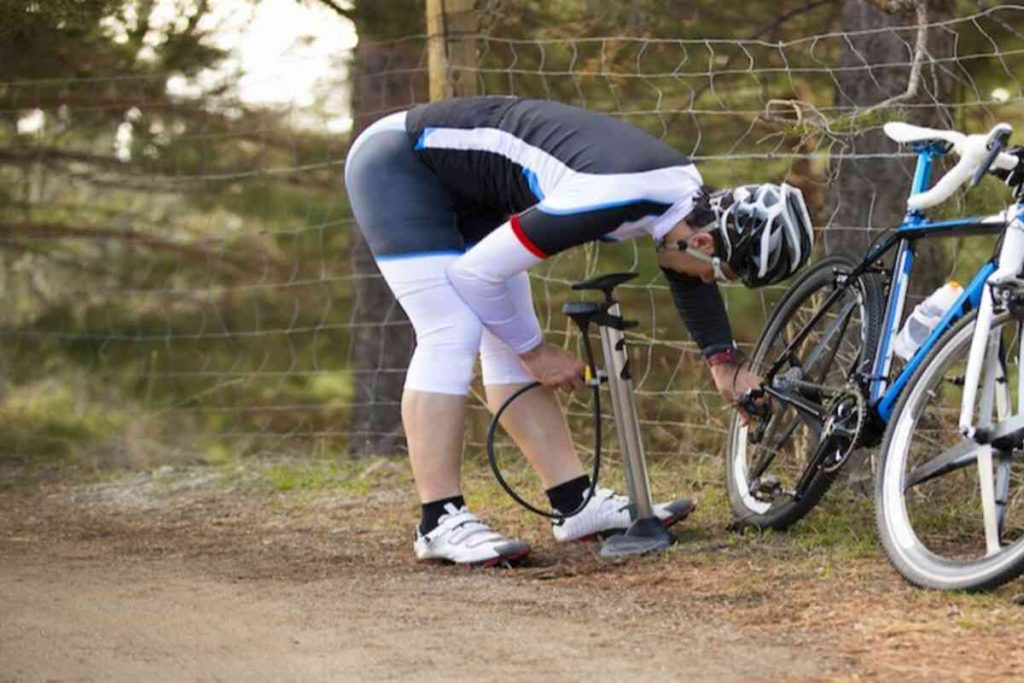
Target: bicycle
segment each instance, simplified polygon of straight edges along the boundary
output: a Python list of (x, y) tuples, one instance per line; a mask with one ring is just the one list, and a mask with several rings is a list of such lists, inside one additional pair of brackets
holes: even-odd
[[(889, 122), (884, 131), (895, 141), (911, 145), (918, 157), (904, 223), (878, 237), (859, 262), (843, 256), (826, 257), (805, 272), (778, 303), (751, 356), (751, 369), (763, 379), (760, 388), (742, 400), (754, 411), (759, 393), (770, 397), (770, 408), (749, 426), (734, 417), (729, 430), (726, 482), (737, 527), (784, 529), (801, 519), (821, 500), (855, 450), (882, 444), (875, 494), (878, 533), (889, 559), (907, 580), (918, 586), (945, 589), (987, 589), (1024, 572), (1024, 518), (1019, 524), (1010, 509), (1023, 495), (1012, 486), (1020, 477), (1011, 470), (1015, 452), (1024, 448), (1024, 355), (1020, 322), (1024, 317), (1024, 281), (1019, 278), (1024, 261), (1024, 204), (1015, 204), (997, 216), (931, 221), (922, 212), (944, 201), (969, 180), (975, 186), (990, 167), (1012, 168), (1017, 158), (1002, 152), (1013, 129), (1002, 123), (985, 135), (972, 135)], [(903, 316), (917, 239), (998, 232), (996, 255), (979, 269), (956, 301), (901, 370), (895, 370), (893, 346)], [(929, 190), (934, 162), (954, 150), (961, 160)], [(1018, 390), (1018, 411), (1012, 413), (1012, 386)], [(895, 249), (891, 267), (882, 267), (881, 260)], [(1007, 365), (1016, 353), (1017, 367)]]

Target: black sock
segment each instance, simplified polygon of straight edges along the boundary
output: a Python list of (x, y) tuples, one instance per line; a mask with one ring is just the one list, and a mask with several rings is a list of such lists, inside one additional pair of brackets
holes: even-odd
[(465, 504), (464, 497), (461, 495), (452, 497), (426, 503), (421, 505), (421, 520), (419, 528), (421, 534), (425, 534), (435, 529), (438, 525), (438, 521), (441, 516), (447, 513), (445, 506), (450, 503), (457, 509), (462, 508)]
[(546, 490), (551, 505), (557, 512), (564, 515), (577, 510), (582, 502), (584, 496), (591, 486), (590, 478), (585, 474)]

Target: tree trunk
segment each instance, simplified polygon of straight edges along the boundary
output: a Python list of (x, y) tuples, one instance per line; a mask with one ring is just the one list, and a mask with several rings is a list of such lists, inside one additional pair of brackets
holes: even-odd
[[(405, 376), (414, 343), (414, 334), (410, 324), (383, 279), (358, 228), (353, 224), (350, 256), (353, 276), (353, 321), (351, 355), (354, 389), (350, 429), (349, 450), (351, 455), (396, 454), (404, 448), (400, 403)], [(362, 38), (355, 51), (352, 69), (353, 138), (377, 118), (426, 100), (426, 77), (416, 70), (422, 59), (422, 46), (416, 43), (372, 43)]]
[[(825, 234), (825, 252), (861, 256), (879, 231), (900, 224), (913, 173), (914, 159), (880, 158), (834, 159), (828, 195), (828, 229)], [(841, 70), (837, 75), (837, 105), (867, 107), (907, 91), (916, 30), (896, 32), (882, 31), (846, 36), (840, 60)], [(927, 59), (953, 55), (953, 35), (947, 32), (931, 30), (927, 38), (927, 52), (918, 95), (911, 103), (935, 105), (906, 110), (912, 123), (943, 128), (951, 123), (946, 105), (951, 104), (954, 84), (950, 75), (954, 67), (945, 64), (945, 69), (932, 69)], [(913, 25), (916, 21), (915, 11), (887, 12), (870, 0), (845, 0), (842, 21), (843, 31), (849, 33), (895, 26)], [(918, 242), (913, 291), (918, 293), (932, 290), (949, 270), (945, 251), (937, 241)], [(894, 145), (880, 129), (856, 135), (842, 150), (843, 155), (887, 154), (894, 150)], [(931, 23), (951, 18), (953, 8), (950, 0), (929, 0), (927, 20)], [(900, 68), (884, 67), (864, 69), (865, 61), (870, 65), (901, 64)]]
[[(879, 232), (897, 225), (903, 220), (915, 159), (879, 157), (833, 159), (827, 194), (828, 228), (825, 232), (824, 253), (845, 253), (859, 259)], [(836, 103), (843, 107), (868, 107), (907, 91), (917, 30), (895, 32), (885, 31), (846, 35), (840, 61), (842, 70), (837, 74)], [(926, 56), (917, 97), (910, 103), (935, 105), (904, 110), (914, 124), (943, 128), (951, 126), (947, 104), (952, 103), (954, 83), (948, 74), (953, 70), (932, 69)], [(947, 254), (941, 242), (924, 239), (916, 244), (915, 274), (910, 283), (909, 307), (936, 287), (949, 271)], [(845, 0), (841, 28), (847, 33), (916, 24), (916, 11), (888, 13), (871, 0)], [(841, 151), (845, 155), (889, 154), (896, 146), (879, 128), (855, 136)], [(861, 449), (844, 468), (848, 487), (867, 495), (871, 495), (873, 479), (867, 458), (868, 451)], [(927, 38), (927, 55), (936, 58), (953, 54), (955, 48), (948, 32), (931, 30)], [(947, 0), (928, 0), (928, 22), (932, 23), (952, 17), (952, 4)], [(899, 68), (883, 67), (864, 69), (865, 61), (870, 65), (901, 64)]]

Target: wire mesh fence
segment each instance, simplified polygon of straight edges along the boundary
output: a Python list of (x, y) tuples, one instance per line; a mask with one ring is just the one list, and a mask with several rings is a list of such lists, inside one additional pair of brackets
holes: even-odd
[[(238, 75), (189, 77), (176, 73), (0, 82), (0, 435), (0, 452), (19, 458), (74, 457), (149, 463), (178, 458), (214, 461), (246, 453), (337, 454), (357, 439), (401, 448), (397, 395), (413, 338), (396, 303), (379, 297), (380, 278), (363, 257), (341, 181), (350, 134), (338, 131), (317, 106), (246, 104), (232, 86)], [(862, 249), (871, 230), (897, 224), (911, 177), (910, 155), (879, 133), (890, 118), (977, 132), (1000, 120), (1024, 126), (1020, 74), (1024, 72), (1024, 6), (1001, 5), (945, 18), (923, 12), (904, 14), (905, 24), (771, 40), (643, 36), (524, 36), (503, 2), (483, 2), (481, 32), (471, 36), (476, 62), (461, 66), (478, 93), (553, 99), (623, 118), (692, 156), (707, 182), (718, 186), (784, 180), (804, 189), (816, 221), (819, 250)], [(537, 311), (548, 339), (574, 348), (578, 341), (560, 310), (573, 280), (610, 270), (638, 270), (641, 276), (623, 289), (623, 309), (641, 324), (631, 336), (642, 422), (650, 454), (717, 462), (728, 418), (674, 309), (647, 242), (596, 243), (553, 257), (531, 273)], [(351, 89), (356, 129), (381, 115), (426, 101), (427, 36), (411, 36), (394, 43), (360, 43), (348, 73), (331, 77)], [(748, 350), (786, 286), (750, 291), (731, 285), (724, 288), (737, 339)], [(932, 280), (975, 267), (991, 243), (974, 239), (929, 247)], [(1003, 191), (988, 183), (942, 210), (991, 212), (1006, 205)], [(466, 448), (479, 451), (486, 413), (477, 387)], [(566, 401), (581, 448), (589, 439), (585, 398)], [(376, 415), (374, 420), (353, 421), (359, 410)]]

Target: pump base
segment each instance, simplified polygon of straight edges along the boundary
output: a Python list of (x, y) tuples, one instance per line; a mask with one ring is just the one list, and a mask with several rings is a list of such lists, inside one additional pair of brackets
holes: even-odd
[(603, 543), (599, 554), (603, 557), (620, 557), (643, 554), (666, 549), (677, 540), (675, 536), (665, 528), (660, 520), (654, 517), (635, 520), (626, 532), (609, 538)]

